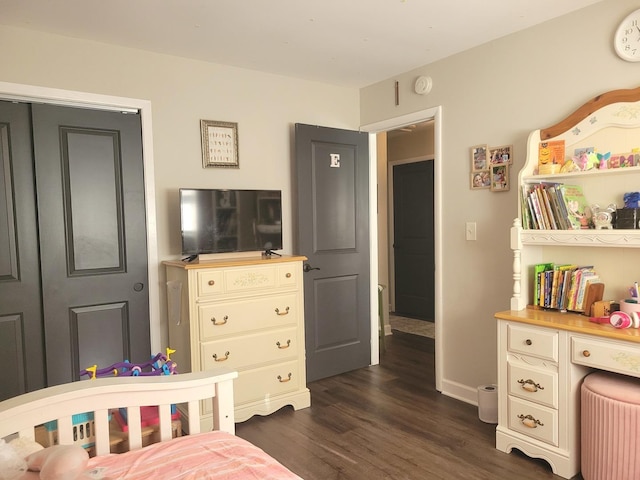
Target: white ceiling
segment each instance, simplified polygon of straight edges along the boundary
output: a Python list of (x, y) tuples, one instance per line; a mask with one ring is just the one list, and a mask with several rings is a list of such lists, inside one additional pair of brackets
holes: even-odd
[(599, 0), (268, 0), (0, 0), (0, 24), (35, 30), (185, 57), (349, 87), (366, 86), (595, 3)]

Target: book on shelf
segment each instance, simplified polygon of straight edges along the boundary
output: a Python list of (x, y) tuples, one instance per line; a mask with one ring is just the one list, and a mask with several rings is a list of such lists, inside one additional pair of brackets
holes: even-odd
[(580, 185), (570, 185), (562, 184), (560, 188), (567, 212), (567, 217), (572, 229), (576, 230), (581, 229), (588, 229), (590, 221), (590, 211), (589, 204)]
[(580, 266), (573, 264), (538, 263), (533, 266), (533, 305), (545, 308), (557, 309), (563, 311), (586, 312), (594, 301), (600, 300), (604, 287), (599, 276), (592, 266)]
[(534, 305), (539, 306), (544, 306), (544, 302), (542, 293), (544, 288), (544, 272), (553, 269), (553, 263), (543, 263), (534, 265), (534, 289), (533, 293)]
[(559, 173), (565, 161), (565, 140), (557, 140), (553, 141), (539, 142), (538, 153), (538, 173), (543, 175), (546, 174), (550, 174)]
[[(580, 307), (577, 302), (578, 302), (579, 291), (583, 281), (583, 276), (587, 277), (595, 274), (592, 266), (583, 266), (575, 269), (570, 280), (570, 288), (568, 294), (566, 309), (572, 311), (577, 311)], [(581, 287), (585, 289), (585, 286)]]
[(567, 185), (560, 183), (542, 182), (523, 187), (523, 200), (526, 196), (526, 203), (522, 205), (523, 217), (522, 222), (523, 228), (555, 230), (567, 230), (588, 229), (591, 222), (591, 211), (581, 186), (577, 185)]

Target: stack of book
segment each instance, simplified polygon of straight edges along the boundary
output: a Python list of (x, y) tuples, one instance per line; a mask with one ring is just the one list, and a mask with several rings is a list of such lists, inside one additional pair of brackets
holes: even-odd
[(591, 214), (589, 205), (581, 187), (577, 185), (567, 185), (560, 183), (543, 182), (534, 184), (522, 184), (522, 216), (523, 228), (528, 229), (555, 230), (569, 230), (586, 229), (590, 228)]
[(589, 316), (592, 303), (602, 299), (604, 285), (592, 266), (581, 266), (570, 264), (541, 263), (534, 266), (534, 279), (533, 304), (539, 307), (568, 311), (583, 312)]

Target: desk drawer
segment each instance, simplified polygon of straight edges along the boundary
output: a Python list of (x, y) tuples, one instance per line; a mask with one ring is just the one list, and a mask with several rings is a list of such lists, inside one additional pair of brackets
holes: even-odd
[(558, 373), (555, 371), (516, 364), (509, 361), (507, 365), (508, 373), (508, 386), (509, 394), (540, 404), (553, 408), (558, 408)]
[(557, 331), (513, 324), (507, 324), (508, 346), (508, 350), (511, 352), (519, 353), (558, 362), (558, 339), (559, 335)]
[(616, 372), (636, 377), (640, 377), (640, 344), (630, 343), (628, 345), (621, 345), (620, 342), (609, 342), (604, 339), (597, 339), (588, 337), (572, 336), (571, 350), (572, 362), (578, 364), (594, 368)]
[(221, 366), (231, 369), (244, 369), (248, 367), (283, 361), (297, 357), (298, 350), (297, 331), (296, 327), (284, 330), (270, 331), (265, 333), (227, 338), (216, 341), (204, 343), (201, 347), (202, 369), (211, 370)]
[(509, 395), (508, 404), (508, 426), (510, 430), (516, 431), (554, 446), (558, 446), (558, 411), (520, 399)]
[(249, 331), (297, 324), (298, 317), (296, 293), (282, 295), (276, 295), (248, 300), (234, 301), (209, 304), (205, 303), (198, 305), (198, 314), (200, 329), (200, 334), (203, 341), (225, 335), (233, 335)]

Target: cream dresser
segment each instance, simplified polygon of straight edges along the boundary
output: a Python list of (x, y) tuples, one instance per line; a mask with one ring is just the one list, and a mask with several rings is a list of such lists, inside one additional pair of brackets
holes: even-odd
[[(221, 367), (239, 371), (239, 375), (234, 384), (235, 419), (239, 422), (244, 421), (256, 414), (267, 415), (288, 404), (297, 409), (310, 407), (310, 393), (306, 386), (302, 263), (306, 258), (297, 255), (267, 258), (241, 258), (194, 262), (166, 261), (169, 317), (169, 347), (177, 351), (171, 356), (178, 364), (178, 372), (201, 371)], [(212, 428), (212, 416), (209, 410), (202, 421), (202, 428), (206, 431)]]

